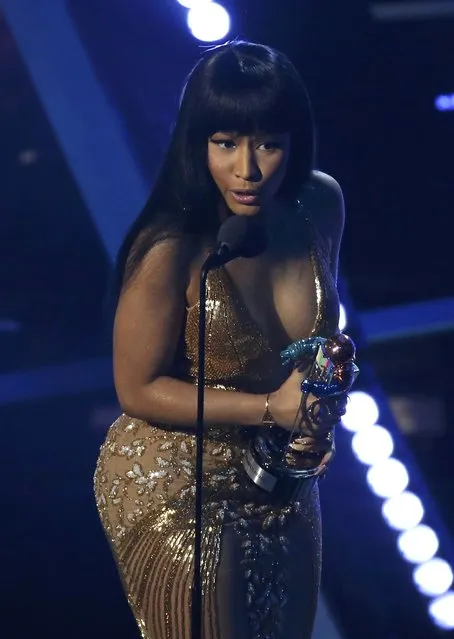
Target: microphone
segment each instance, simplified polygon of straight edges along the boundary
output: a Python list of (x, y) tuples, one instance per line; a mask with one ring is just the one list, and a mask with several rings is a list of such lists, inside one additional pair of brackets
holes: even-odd
[(217, 243), (215, 251), (209, 255), (205, 263), (208, 270), (219, 267), (238, 257), (252, 258), (260, 254), (265, 251), (268, 242), (264, 227), (255, 220), (248, 217), (233, 215), (223, 222), (219, 230), (217, 238)]

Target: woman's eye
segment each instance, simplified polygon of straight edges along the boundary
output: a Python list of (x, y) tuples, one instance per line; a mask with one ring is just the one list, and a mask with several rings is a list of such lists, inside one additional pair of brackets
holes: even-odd
[(278, 142), (265, 142), (260, 145), (260, 147), (267, 151), (275, 150), (281, 148), (282, 145)]
[(234, 148), (235, 144), (234, 140), (225, 140), (213, 139), (210, 141), (215, 144), (221, 148), (226, 149), (230, 149)]

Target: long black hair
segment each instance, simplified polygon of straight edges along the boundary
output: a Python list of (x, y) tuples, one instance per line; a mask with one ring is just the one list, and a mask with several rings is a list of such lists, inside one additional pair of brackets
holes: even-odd
[(208, 169), (207, 156), (207, 140), (216, 131), (233, 131), (245, 135), (260, 131), (268, 133), (290, 133), (290, 150), (287, 168), (278, 196), (289, 200), (296, 199), (302, 186), (309, 178), (313, 164), (314, 148), (314, 130), (310, 103), (303, 81), (293, 65), (284, 54), (266, 46), (244, 41), (234, 41), (208, 50), (190, 73), (182, 94), (179, 111), (170, 143), (150, 198), (127, 235), (118, 256), (117, 267), (117, 282), (120, 286), (130, 278), (149, 249), (159, 240), (188, 233), (200, 236), (215, 236), (219, 227), (218, 204), (220, 195)]

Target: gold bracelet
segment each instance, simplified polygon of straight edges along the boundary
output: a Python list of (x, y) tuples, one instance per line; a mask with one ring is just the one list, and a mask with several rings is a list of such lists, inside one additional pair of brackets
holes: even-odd
[(264, 414), (262, 418), (262, 425), (265, 426), (272, 427), (276, 425), (275, 419), (270, 411), (269, 406), (270, 393), (268, 393), (266, 399), (265, 406), (265, 410)]

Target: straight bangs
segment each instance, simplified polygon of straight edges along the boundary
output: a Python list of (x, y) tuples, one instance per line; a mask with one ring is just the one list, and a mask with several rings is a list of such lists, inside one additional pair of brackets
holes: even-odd
[(211, 89), (200, 103), (195, 122), (193, 122), (194, 130), (198, 137), (206, 138), (217, 131), (234, 132), (241, 135), (253, 134), (258, 132), (271, 133), (293, 133), (298, 127), (299, 119), (294, 108), (295, 100), (291, 101), (283, 97), (282, 90), (274, 84), (249, 87), (239, 85), (236, 89), (232, 88), (231, 80), (225, 90), (219, 90)]

